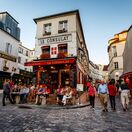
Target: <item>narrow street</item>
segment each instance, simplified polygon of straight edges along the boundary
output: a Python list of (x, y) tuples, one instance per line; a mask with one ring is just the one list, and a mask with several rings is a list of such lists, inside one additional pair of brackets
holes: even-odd
[[(129, 111), (125, 112), (123, 112), (119, 99), (118, 97), (117, 100), (117, 111), (115, 112), (111, 111), (110, 106), (109, 108), (109, 112), (102, 113), (101, 109), (100, 102), (98, 102), (98, 97), (96, 100), (96, 104), (95, 111), (91, 110), (89, 106), (83, 108), (69, 109), (62, 109), (56, 110), (53, 108), (54, 109), (35, 108), (31, 109), (18, 108), (17, 106), (8, 104), (4, 107), (3, 107), (0, 102), (0, 132), (131, 132), (132, 130), (132, 103), (130, 104)], [(1, 99), (1, 94), (0, 97)]]

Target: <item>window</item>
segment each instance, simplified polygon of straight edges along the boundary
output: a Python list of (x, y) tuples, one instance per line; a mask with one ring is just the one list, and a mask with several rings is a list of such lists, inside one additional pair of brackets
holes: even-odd
[(42, 54), (40, 56), (41, 59), (46, 59), (50, 58), (50, 46), (42, 46), (41, 49), (42, 50)]
[(26, 51), (26, 56), (28, 56), (28, 51)]
[(113, 54), (115, 58), (117, 55), (117, 53), (116, 46), (111, 47), (113, 48)]
[(18, 57), (18, 63), (21, 63), (21, 57)]
[(11, 29), (7, 27), (6, 29), (9, 34), (11, 33)]
[(23, 54), (23, 50), (20, 46), (19, 48), (19, 51), (18, 52)]
[(115, 69), (118, 69), (119, 68), (118, 63), (119, 62), (114, 62)]
[(60, 21), (59, 24), (58, 33), (62, 33), (67, 32), (68, 25), (68, 21), (66, 20), (64, 21)]
[(42, 50), (42, 54), (50, 54), (50, 46), (43, 46), (41, 48)]
[(6, 48), (5, 52), (9, 54), (11, 54), (12, 49), (12, 45), (10, 43), (6, 43)]
[(67, 53), (67, 44), (59, 44), (58, 47), (58, 52), (61, 53)]
[(28, 62), (28, 59), (25, 59), (25, 62)]
[(59, 44), (58, 47), (58, 58), (62, 58), (67, 57), (67, 44)]
[(47, 23), (49, 24), (44, 24), (44, 31), (43, 35), (51, 35), (51, 23)]

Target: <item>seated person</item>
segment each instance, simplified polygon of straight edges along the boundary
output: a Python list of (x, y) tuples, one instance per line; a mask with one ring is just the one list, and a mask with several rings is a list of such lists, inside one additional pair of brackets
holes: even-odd
[(22, 87), (21, 85), (20, 94), (20, 102), (18, 103), (23, 103), (21, 104), (26, 103), (27, 103), (27, 97), (29, 92), (29, 88), (27, 87), (25, 86), (27, 85), (23, 85)]
[(41, 104), (42, 100), (41, 101), (40, 97), (44, 97), (44, 91), (45, 89), (41, 84), (36, 93), (36, 100), (35, 104)]
[(64, 88), (62, 86), (58, 86), (60, 87), (57, 89), (57, 104), (61, 103), (63, 98)]
[(29, 99), (29, 102), (33, 102), (35, 98), (35, 86), (33, 85), (31, 86), (29, 86), (29, 97), (28, 95)]
[(11, 90), (11, 96), (14, 102), (15, 104), (16, 102), (16, 96), (18, 95), (19, 91), (19, 89), (17, 85), (13, 85), (12, 89)]
[(63, 97), (62, 101), (63, 105), (67, 105), (66, 104), (67, 99), (71, 99), (72, 97), (72, 89), (69, 87), (67, 87), (66, 90), (66, 92)]
[(46, 85), (44, 91), (44, 95), (46, 98), (49, 97), (50, 91), (50, 87), (49, 89)]

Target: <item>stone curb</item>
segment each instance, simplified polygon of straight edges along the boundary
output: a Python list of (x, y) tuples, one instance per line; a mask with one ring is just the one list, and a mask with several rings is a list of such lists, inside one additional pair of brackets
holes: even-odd
[(58, 105), (54, 106), (56, 105), (52, 106), (54, 105), (49, 105), (41, 106), (35, 105), (21, 104), (17, 104), (16, 106), (20, 107), (18, 108), (30, 109), (39, 108), (48, 110), (52, 110), (65, 109), (71, 109), (82, 108), (88, 106), (90, 106), (90, 104), (86, 103), (87, 104), (82, 104), (70, 106), (56, 106)]

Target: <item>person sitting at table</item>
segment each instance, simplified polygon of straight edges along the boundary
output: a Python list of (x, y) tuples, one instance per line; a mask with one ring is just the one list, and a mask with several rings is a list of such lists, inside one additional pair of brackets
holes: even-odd
[(27, 103), (27, 99), (29, 92), (29, 86), (24, 85), (24, 98), (23, 102), (26, 103)]
[(17, 86), (18, 88), (17, 84), (15, 85), (13, 85), (11, 91), (11, 96), (14, 102), (15, 104), (16, 102), (16, 97), (18, 93), (19, 92)]
[(27, 88), (25, 84), (21, 86), (20, 95), (20, 102), (18, 103), (22, 104), (20, 103), (24, 104), (22, 103), (27, 103), (27, 97), (29, 92), (29, 88)]
[(42, 100), (39, 98), (44, 97), (44, 91), (45, 89), (41, 84), (36, 93), (36, 99), (35, 104), (39, 104), (40, 105), (42, 101)]
[(67, 99), (71, 99), (72, 97), (72, 93), (73, 93), (72, 89), (68, 86), (67, 88), (66, 86), (66, 91), (63, 97), (62, 101), (63, 105), (66, 105)]
[(60, 104), (61, 106), (63, 97), (64, 93), (63, 95), (64, 91), (64, 87), (60, 86), (59, 86), (57, 90), (57, 104)]
[(20, 85), (20, 94), (19, 92), (20, 96), (20, 99), (19, 104), (23, 103), (24, 95), (24, 86), (22, 85)]

